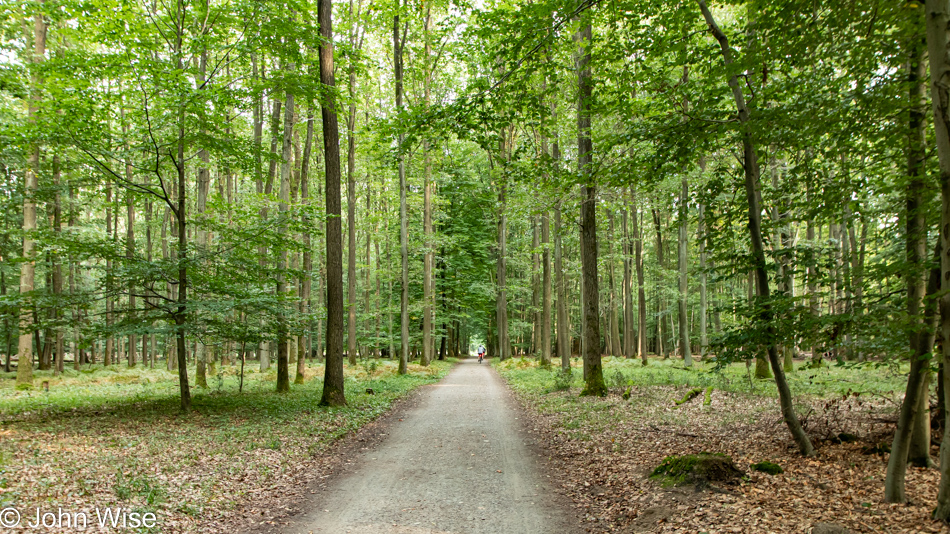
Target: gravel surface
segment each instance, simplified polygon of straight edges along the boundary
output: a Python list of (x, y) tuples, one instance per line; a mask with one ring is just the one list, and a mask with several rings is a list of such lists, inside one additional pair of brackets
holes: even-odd
[(569, 533), (577, 530), (569, 499), (554, 491), (551, 476), (545, 473), (531, 435), (524, 428), (520, 409), (494, 371), (471, 358), (462, 362), (440, 383), (424, 388), (416, 404), (389, 424), (379, 442), (350, 459), (347, 469), (331, 480), (283, 531), (288, 534), (329, 533), (479, 533), (492, 534)]

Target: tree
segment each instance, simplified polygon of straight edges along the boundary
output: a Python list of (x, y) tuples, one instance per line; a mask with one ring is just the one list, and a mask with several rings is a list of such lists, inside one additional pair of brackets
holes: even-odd
[(326, 197), (326, 238), (327, 300), (326, 359), (323, 391), (320, 404), (326, 406), (345, 406), (343, 366), (343, 338), (342, 237), (340, 185), (341, 181), (338, 124), (334, 92), (335, 84), (333, 64), (332, 0), (318, 0), (318, 20), (321, 38), (319, 49), (320, 83), (328, 89), (321, 104), (323, 125)]
[[(23, 260), (20, 270), (20, 296), (29, 295), (34, 289), (35, 268), (34, 249), (34, 234), (37, 228), (35, 195), (38, 188), (38, 175), (40, 171), (40, 147), (38, 141), (34, 141), (29, 148), (28, 165), (24, 174), (23, 227)], [(28, 114), (32, 123), (36, 124), (39, 105), (42, 99), (42, 80), (39, 73), (39, 65), (45, 60), (47, 25), (44, 12), (45, 0), (40, 0), (38, 4), (39, 10), (34, 14), (32, 88)], [(21, 304), (20, 317), (20, 332), (18, 348), (17, 388), (24, 389), (32, 388), (33, 345), (33, 312), (32, 307), (27, 300), (26, 305)]]
[[(775, 327), (772, 323), (774, 316), (769, 304), (770, 292), (761, 229), (761, 212), (760, 201), (757, 189), (760, 178), (760, 173), (756, 150), (750, 125), (750, 114), (736, 75), (732, 73), (728, 79), (728, 84), (732, 91), (742, 129), (744, 182), (748, 208), (748, 227), (751, 240), (757, 292), (760, 300), (757, 318), (765, 327), (768, 356), (778, 389), (783, 417), (801, 453), (806, 456), (813, 456), (814, 449), (795, 412), (789, 387), (785, 377), (783, 368), (778, 358)], [(727, 69), (731, 68), (733, 63), (732, 53), (727, 36), (723, 33), (706, 5), (705, 0), (698, 0), (701, 11), (711, 32), (719, 43), (723, 60)]]
[(600, 351), (600, 343), (597, 234), (596, 229), (597, 187), (592, 174), (592, 157), (593, 151), (590, 134), (591, 124), (591, 76), (589, 68), (591, 53), (592, 28), (589, 19), (583, 22), (577, 37), (579, 43), (577, 59), (578, 85), (578, 111), (577, 116), (578, 138), (578, 166), (583, 180), (581, 210), (581, 256), (583, 267), (584, 287), (584, 311), (585, 322), (583, 335), (585, 340), (584, 355), (585, 386), (581, 395), (605, 396), (608, 391), (604, 379)]

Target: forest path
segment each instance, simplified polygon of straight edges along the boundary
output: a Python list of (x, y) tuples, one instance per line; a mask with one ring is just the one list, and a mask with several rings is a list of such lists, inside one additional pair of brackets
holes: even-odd
[(544, 474), (530, 434), (522, 428), (523, 419), (513, 397), (490, 366), (470, 359), (463, 361), (440, 382), (423, 389), (416, 404), (389, 424), (381, 441), (351, 459), (351, 470), (336, 477), (309, 503), (302, 505), (306, 512), (293, 519), (284, 533), (449, 534), (473, 533), (496, 534), (567, 533), (577, 531), (567, 498), (552, 490), (551, 478)]

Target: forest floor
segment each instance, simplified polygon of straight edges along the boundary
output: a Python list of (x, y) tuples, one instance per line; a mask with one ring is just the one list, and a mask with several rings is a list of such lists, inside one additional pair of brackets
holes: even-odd
[(475, 359), (465, 360), (437, 384), (418, 389), (411, 405), (404, 405), (359, 434), (360, 447), (346, 455), (346, 464), (332, 476), (311, 487), (316, 495), (292, 506), (302, 511), (282, 519), (280, 528), (256, 528), (252, 532), (281, 532), (285, 534), (352, 533), (371, 534), (570, 534), (582, 531), (572, 513), (571, 500), (556, 491), (556, 475), (545, 470), (534, 436), (524, 425), (523, 411), (498, 376), (487, 364), (479, 365)]
[[(578, 368), (570, 381), (558, 377), (559, 371), (539, 368), (535, 360), (513, 358), (495, 365), (531, 414), (531, 425), (589, 532), (808, 533), (819, 523), (837, 524), (855, 532), (879, 533), (948, 532), (947, 526), (929, 519), (936, 500), (939, 475), (936, 469), (909, 468), (906, 481), (909, 505), (883, 503), (883, 481), (888, 456), (876, 452), (881, 445), (889, 445), (905, 378), (901, 370), (871, 365), (809, 369), (803, 366), (789, 375), (798, 410), (818, 449), (816, 458), (800, 457), (782, 420), (771, 380), (753, 380), (741, 363), (718, 371), (711, 363), (686, 370), (680, 361), (652, 359), (646, 368), (639, 361), (605, 358), (605, 373), (611, 391), (606, 398), (579, 397), (581, 382)], [(701, 452), (727, 453), (748, 476), (734, 485), (715, 484), (703, 492), (689, 486), (669, 487), (648, 478), (666, 456)], [(778, 463), (785, 472), (774, 476), (749, 469), (751, 464), (763, 461)], [(712, 386), (709, 405), (704, 407), (704, 394), (677, 407), (689, 390)]]
[[(410, 364), (410, 375), (397, 376), (395, 361), (373, 360), (345, 368), (347, 408), (319, 408), (323, 365), (308, 363), (307, 382), (282, 395), (275, 393), (276, 370), (261, 373), (248, 363), (243, 391), (238, 393), (237, 367), (223, 366), (209, 379), (209, 389), (192, 387), (193, 411), (183, 415), (179, 409), (177, 374), (158, 369), (96, 366), (58, 376), (39, 371), (36, 382), (49, 381), (49, 390), (14, 391), (12, 374), (0, 375), (0, 510), (12, 507), (22, 511), (21, 527), (35, 519), (35, 510), (87, 514), (90, 532), (234, 532), (235, 525), (273, 522), (294, 495), (305, 493), (308, 482), (325, 476), (336, 462), (334, 455), (346, 436), (379, 417), (418, 386), (437, 381), (447, 373), (453, 362), (434, 362), (428, 368)], [(96, 509), (104, 514), (106, 508), (156, 514), (159, 523), (152, 529), (99, 528)], [(10, 530), (0, 524), (0, 532), (26, 532), (30, 529)]]

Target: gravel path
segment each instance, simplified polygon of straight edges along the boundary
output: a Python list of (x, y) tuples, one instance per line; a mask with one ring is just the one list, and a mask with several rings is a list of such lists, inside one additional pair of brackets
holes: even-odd
[(522, 428), (520, 412), (504, 385), (488, 365), (472, 359), (463, 361), (441, 382), (422, 391), (418, 403), (390, 425), (380, 443), (352, 458), (351, 469), (334, 479), (285, 530), (289, 534), (327, 533), (406, 534), (439, 533), (529, 534), (568, 533), (576, 530), (568, 500), (552, 489), (551, 478), (542, 471), (530, 435)]

